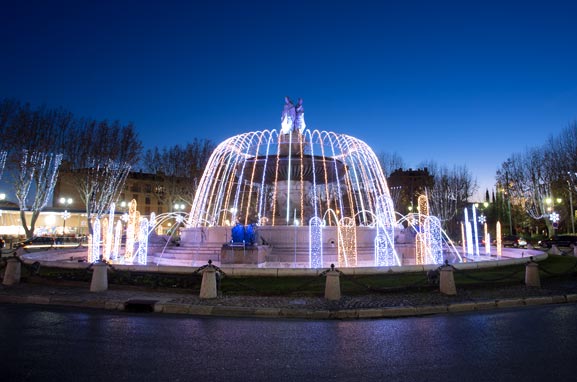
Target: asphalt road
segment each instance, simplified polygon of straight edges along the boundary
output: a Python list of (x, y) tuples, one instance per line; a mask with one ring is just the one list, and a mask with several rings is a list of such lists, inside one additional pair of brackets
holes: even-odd
[(577, 352), (577, 304), (572, 304), (395, 319), (326, 321), (197, 317), (149, 313), (143, 314), (7, 304), (0, 306), (0, 381), (304, 381), (469, 381), (574, 381), (577, 375), (575, 356)]

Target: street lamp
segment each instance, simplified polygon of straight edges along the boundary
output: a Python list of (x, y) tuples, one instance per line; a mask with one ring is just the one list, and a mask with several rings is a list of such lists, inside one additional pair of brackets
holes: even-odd
[(64, 205), (65, 209), (63, 213), (62, 212), (63, 226), (63, 230), (62, 235), (64, 236), (65, 235), (66, 227), (66, 220), (70, 217), (70, 213), (67, 211), (66, 207), (70, 206), (73, 202), (73, 198), (69, 198), (61, 197), (59, 200), (60, 204)]

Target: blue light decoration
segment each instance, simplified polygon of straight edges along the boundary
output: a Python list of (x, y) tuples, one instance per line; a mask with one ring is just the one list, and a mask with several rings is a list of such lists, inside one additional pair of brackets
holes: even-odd
[(231, 230), (231, 234), (232, 238), (231, 240), (232, 244), (237, 244), (244, 243), (245, 233), (245, 229), (243, 225), (239, 223), (237, 223)]
[(309, 266), (312, 268), (323, 268), (323, 228), (325, 224), (321, 218), (317, 217), (314, 217), (309, 220)]
[(245, 227), (244, 228), (244, 242), (248, 245), (252, 245), (255, 243), (256, 233), (255, 229), (255, 225), (251, 224), (250, 224)]

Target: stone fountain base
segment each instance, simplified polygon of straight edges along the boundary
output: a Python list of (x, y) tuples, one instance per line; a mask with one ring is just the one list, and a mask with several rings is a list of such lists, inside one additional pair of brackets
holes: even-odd
[(221, 264), (240, 264), (259, 265), (266, 262), (266, 256), (271, 252), (271, 247), (267, 245), (254, 245), (250, 246), (226, 244), (222, 246), (220, 254), (220, 260)]

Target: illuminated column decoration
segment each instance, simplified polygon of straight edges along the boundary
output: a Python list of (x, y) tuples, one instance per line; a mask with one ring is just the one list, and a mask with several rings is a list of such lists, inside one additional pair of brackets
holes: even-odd
[(488, 231), (488, 226), (486, 222), (484, 221), (483, 220), (484, 230), (484, 237), (483, 235), (485, 242), (485, 253), (486, 255), (490, 255), (490, 235)]
[(475, 256), (479, 256), (479, 252), (478, 233), (477, 216), (476, 211), (476, 207), (473, 203), (472, 209), (472, 213), (473, 231), (473, 236), (474, 252)]
[(157, 224), (156, 221), (156, 216), (155, 212), (151, 212), (150, 216), (149, 225), (149, 234), (153, 231), (155, 230)]
[(426, 195), (420, 195), (418, 198), (418, 203), (419, 221), (419, 225), (421, 228), (429, 214), (429, 210), (428, 199)]
[(323, 237), (322, 232), (324, 225), (324, 221), (318, 217), (314, 217), (309, 220), (309, 267), (314, 268), (323, 268)]
[(471, 224), (468, 217), (468, 211), (465, 207), (464, 212), (465, 229), (466, 237), (466, 254), (472, 256), (474, 253), (473, 243), (472, 236), (472, 229)]
[(501, 231), (501, 225), (499, 221), (496, 224), (496, 237), (497, 257), (500, 258), (501, 258), (502, 253), (501, 248), (502, 250)]
[(428, 216), (424, 222), (424, 231), (423, 235), (425, 239), (425, 259), (427, 264), (443, 264), (442, 235), (442, 230), (440, 220), (434, 216)]
[(377, 233), (375, 237), (375, 247), (374, 262), (375, 266), (392, 266), (401, 265), (401, 264), (394, 247), (394, 238), (395, 214), (392, 200), (389, 195), (383, 195), (379, 197), (377, 205)]
[(424, 264), (426, 261), (426, 254), (428, 251), (427, 245), (427, 241), (424, 224), (426, 220), (429, 215), (429, 210), (428, 199), (426, 195), (420, 195), (418, 198), (419, 227), (419, 233), (416, 238), (416, 264)]
[(466, 242), (465, 227), (462, 221), (461, 223), (461, 228), (462, 246), (462, 251), (463, 255), (466, 254)]
[(147, 265), (147, 258), (148, 236), (148, 232), (149, 224), (147, 218), (141, 218), (139, 223), (138, 240), (138, 246), (137, 251), (135, 257), (138, 263), (142, 265)]
[(114, 243), (111, 254), (111, 260), (113, 261), (117, 261), (119, 257), (120, 244), (122, 236), (122, 223), (119, 219), (116, 224), (114, 239)]
[(375, 266), (385, 266), (385, 256), (387, 252), (388, 246), (388, 240), (387, 235), (377, 234), (374, 240), (375, 262)]
[(91, 244), (90, 249), (90, 262), (92, 263), (98, 261), (100, 258), (100, 248), (101, 230), (101, 226), (99, 218), (95, 218), (93, 224), (93, 232)]
[(112, 255), (112, 248), (114, 240), (114, 223), (115, 203), (111, 203), (110, 208), (106, 233), (106, 240), (104, 241), (105, 245), (104, 250), (104, 254), (105, 258), (111, 259)]
[(125, 263), (132, 263), (133, 259), (134, 251), (134, 247), (136, 236), (138, 232), (138, 228), (139, 214), (137, 210), (136, 211), (137, 203), (134, 199), (130, 203), (129, 208), (127, 225), (126, 232), (125, 259)]
[(345, 217), (339, 221), (338, 230), (338, 241), (339, 245), (338, 252), (339, 267), (357, 267), (356, 236), (356, 227), (353, 219), (349, 217)]
[[(426, 247), (425, 249), (426, 242), (425, 238), (424, 233), (420, 232), (416, 234), (415, 239), (415, 256), (416, 254), (415, 263), (416, 265), (424, 264), (425, 260)], [(422, 229), (422, 227), (419, 228)]]
[(107, 252), (107, 242), (109, 238), (108, 231), (108, 220), (105, 216), (100, 222), (101, 226), (101, 232), (102, 252), (102, 256), (104, 260), (109, 260), (109, 252)]

